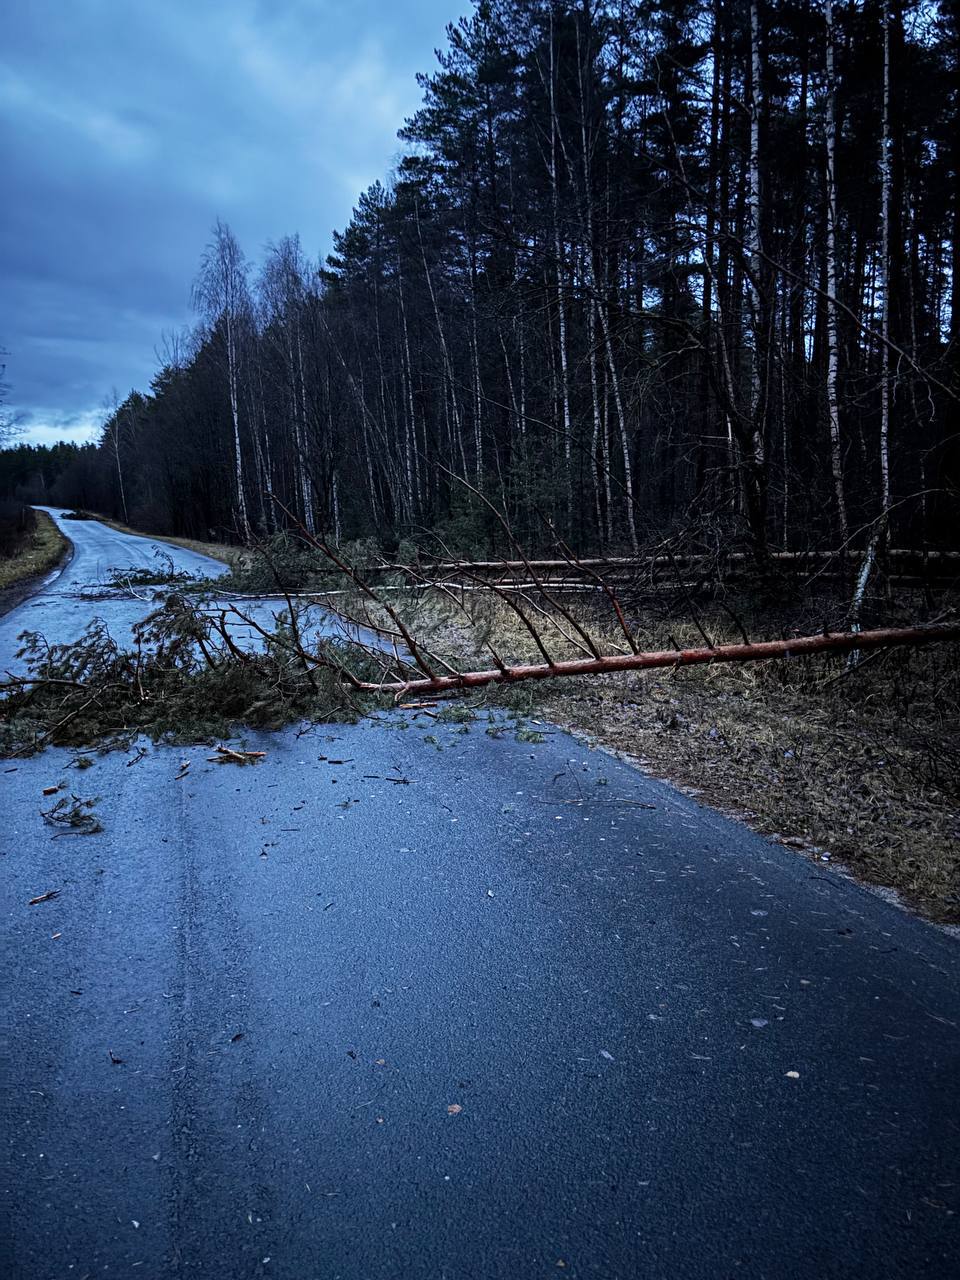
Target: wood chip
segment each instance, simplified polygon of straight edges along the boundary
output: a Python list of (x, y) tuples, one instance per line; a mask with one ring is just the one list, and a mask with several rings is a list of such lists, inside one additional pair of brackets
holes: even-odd
[(255, 763), (266, 757), (267, 752), (259, 751), (241, 751), (230, 748), (222, 744), (218, 744), (215, 749), (217, 754), (207, 758), (209, 762), (245, 764)]

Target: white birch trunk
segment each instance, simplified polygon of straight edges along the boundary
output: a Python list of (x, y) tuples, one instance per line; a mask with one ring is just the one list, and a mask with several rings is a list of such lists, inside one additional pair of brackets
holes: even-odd
[(759, 22), (759, 0), (750, 0), (751, 59), (751, 89), (749, 106), (750, 128), (750, 144), (748, 170), (747, 215), (747, 247), (750, 277), (748, 286), (753, 346), (753, 356), (751, 372), (751, 401), (752, 449), (756, 467), (761, 469), (764, 459), (764, 437), (761, 420), (762, 398), (761, 355), (762, 346), (761, 329), (761, 303), (759, 285), (761, 270), (760, 126), (762, 97), (761, 80), (762, 73)]
[(837, 211), (835, 157), (837, 132), (836, 113), (836, 88), (832, 0), (825, 0), (824, 14), (826, 31), (826, 273), (827, 280), (826, 319), (828, 358), (827, 389), (832, 474), (842, 543), (846, 544), (848, 537), (848, 523), (844, 487), (839, 417), (838, 384), (839, 356), (837, 292)]
[(235, 456), (235, 481), (237, 493), (237, 511), (243, 537), (246, 542), (252, 540), (244, 487), (244, 475), (239, 422), (239, 397), (237, 357), (235, 337), (234, 320), (228, 304), (225, 317), (226, 323), (228, 378), (228, 387)]
[(606, 298), (601, 299), (598, 289), (593, 254), (593, 229), (592, 208), (584, 81), (583, 54), (579, 47), (580, 38), (578, 25), (579, 82), (584, 218), (586, 237), (584, 263), (587, 286), (600, 324), (617, 416), (624, 470), (625, 506), (630, 543), (633, 550), (638, 550), (639, 545), (635, 522), (633, 474), (626, 412), (605, 309)]
[[(890, 394), (890, 290), (889, 285), (890, 263), (890, 213), (892, 172), (891, 159), (890, 92), (890, 0), (882, 0), (883, 52), (883, 105), (880, 159), (881, 193), (881, 252), (878, 270), (878, 286), (882, 298), (881, 329), (880, 433), (879, 448), (880, 476), (880, 511), (863, 557), (855, 588), (851, 609), (852, 630), (859, 630), (860, 619), (867, 588), (888, 530), (890, 503), (889, 440)], [(859, 652), (853, 651), (849, 661), (854, 666), (859, 659)]]
[(551, 116), (551, 140), (549, 165), (555, 261), (555, 293), (558, 312), (559, 352), (561, 371), (561, 390), (566, 511), (568, 532), (572, 526), (572, 508), (573, 504), (571, 462), (572, 420), (570, 406), (569, 375), (567, 345), (566, 312), (563, 293), (563, 258), (559, 219), (559, 189), (557, 167), (557, 145), (559, 130), (555, 97), (555, 81), (556, 77), (554, 43), (553, 13), (551, 8), (550, 25), (550, 50), (549, 89)]

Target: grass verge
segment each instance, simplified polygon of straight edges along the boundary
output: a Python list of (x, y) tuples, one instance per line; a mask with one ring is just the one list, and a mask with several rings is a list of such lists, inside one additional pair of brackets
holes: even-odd
[(14, 556), (0, 558), (0, 590), (14, 586), (50, 571), (60, 562), (68, 548), (68, 542), (49, 515), (42, 511), (37, 511), (35, 527), (28, 536), (23, 547)]

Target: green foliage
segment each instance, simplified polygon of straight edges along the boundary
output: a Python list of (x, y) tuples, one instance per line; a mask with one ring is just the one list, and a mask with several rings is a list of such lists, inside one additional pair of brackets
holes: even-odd
[[(209, 618), (178, 594), (167, 596), (135, 630), (136, 648), (121, 648), (102, 621), (93, 621), (77, 642), (50, 646), (39, 633), (22, 633), (19, 655), (27, 665), (27, 677), (10, 681), (0, 696), (0, 754), (33, 749), (48, 744), (83, 747), (102, 742), (124, 742), (142, 733), (161, 741), (203, 741), (231, 735), (239, 725), (273, 729), (303, 719), (319, 721), (350, 721), (370, 706), (344, 684), (334, 666), (309, 667), (291, 648), (291, 622), (282, 618), (261, 652), (238, 654), (217, 634)], [(334, 645), (329, 651), (363, 677), (374, 674), (369, 657), (348, 645)], [(87, 767), (82, 755), (74, 761), (77, 768)]]
[(232, 569), (229, 574), (210, 581), (219, 592), (248, 594), (317, 589), (323, 584), (328, 567), (326, 558), (294, 532), (280, 531), (261, 541), (253, 554), (245, 556), (242, 566)]
[(83, 799), (75, 795), (59, 797), (49, 810), (41, 810), (41, 815), (47, 824), (60, 828), (62, 834), (96, 834), (103, 831), (103, 826), (93, 811), (100, 797)]
[(437, 720), (443, 723), (458, 724), (468, 724), (476, 720), (476, 713), (474, 709), (462, 703), (449, 703), (437, 714)]
[(436, 539), (444, 554), (448, 554), (469, 559), (476, 555), (478, 550), (489, 542), (489, 527), (490, 515), (486, 508), (466, 490), (454, 484), (451, 492), (449, 513), (436, 524)]
[(544, 735), (538, 731), (525, 727), (517, 728), (515, 735), (515, 741), (521, 743), (542, 744), (545, 740)]
[(164, 586), (174, 586), (183, 587), (192, 581), (189, 574), (176, 568), (172, 557), (158, 547), (153, 553), (159, 564), (154, 568), (128, 568), (112, 570), (107, 581), (108, 586), (116, 589)]

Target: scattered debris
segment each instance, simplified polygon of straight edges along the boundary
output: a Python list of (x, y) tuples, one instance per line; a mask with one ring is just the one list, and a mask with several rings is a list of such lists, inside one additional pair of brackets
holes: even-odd
[(45, 796), (55, 795), (61, 788), (61, 783), (56, 785), (43, 788), (42, 793)]
[(450, 1115), (456, 1115), (461, 1113), (463, 1109), (461, 1105), (457, 1103), (454, 1103), (447, 1106), (447, 1113)]
[(60, 896), (61, 890), (52, 890), (37, 896), (29, 900), (29, 905), (36, 905), (56, 898)]
[(180, 780), (186, 776), (189, 771), (191, 762), (188, 759), (181, 762), (179, 767), (179, 771), (175, 776), (175, 780)]
[(95, 834), (103, 831), (103, 826), (92, 810), (98, 798), (84, 800), (72, 794), (69, 798), (62, 797), (48, 810), (40, 810), (41, 815), (48, 824), (63, 828), (58, 834)]
[(208, 758), (209, 761), (219, 763), (232, 763), (240, 765), (256, 764), (268, 754), (263, 751), (243, 751), (230, 748), (222, 744), (217, 744), (215, 750), (217, 754)]
[(792, 1070), (785, 1073), (786, 1078), (795, 1079), (800, 1079), (800, 1073), (796, 1071)]
[(110, 1060), (113, 1065), (122, 1065), (124, 1061), (121, 1057), (117, 1056), (112, 1050), (108, 1050)]
[(613, 1056), (605, 1049), (600, 1049), (600, 1056), (609, 1061), (614, 1062), (615, 1060)]

